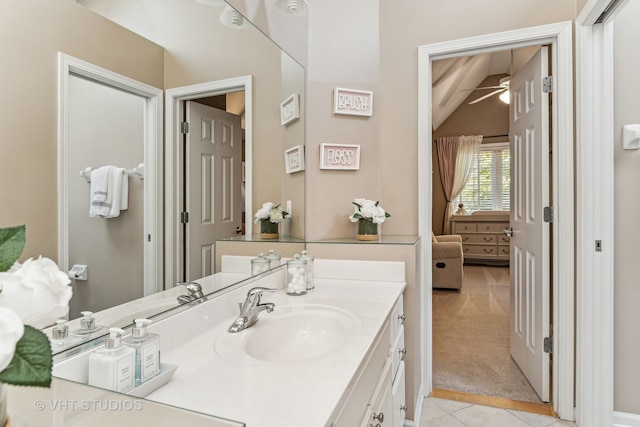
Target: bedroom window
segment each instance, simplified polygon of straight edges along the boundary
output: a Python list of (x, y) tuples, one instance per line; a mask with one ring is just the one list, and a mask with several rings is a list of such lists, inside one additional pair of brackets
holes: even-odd
[(473, 166), (465, 186), (456, 200), (455, 205), (462, 203), (467, 211), (488, 210), (510, 210), (510, 152), (508, 143), (482, 145), (477, 159)]

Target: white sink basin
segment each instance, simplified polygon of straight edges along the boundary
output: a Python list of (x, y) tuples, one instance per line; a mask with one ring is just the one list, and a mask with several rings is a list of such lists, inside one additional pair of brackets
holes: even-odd
[(309, 304), (294, 305), (277, 307), (273, 313), (262, 312), (258, 322), (243, 332), (237, 333), (222, 332), (216, 340), (215, 349), (220, 356), (228, 360), (246, 363), (288, 364), (311, 360), (333, 352), (345, 342), (350, 331), (360, 324), (358, 318), (346, 310), (330, 306)]

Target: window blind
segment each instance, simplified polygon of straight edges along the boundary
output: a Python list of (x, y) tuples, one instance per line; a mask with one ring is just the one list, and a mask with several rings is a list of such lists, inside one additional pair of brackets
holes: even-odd
[(473, 165), (467, 182), (456, 200), (456, 204), (462, 203), (467, 211), (488, 210), (509, 210), (510, 206), (510, 154), (508, 144), (492, 144), (491, 146), (481, 147), (479, 154)]

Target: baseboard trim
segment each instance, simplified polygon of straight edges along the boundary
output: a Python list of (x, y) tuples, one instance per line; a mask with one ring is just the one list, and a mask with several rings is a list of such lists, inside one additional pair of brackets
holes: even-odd
[(613, 417), (613, 427), (640, 427), (640, 415), (631, 413), (614, 412)]
[(453, 400), (475, 404), (515, 410), (550, 416), (557, 417), (551, 405), (542, 403), (536, 403), (516, 400), (492, 396), (449, 390), (434, 388), (430, 396), (449, 400)]

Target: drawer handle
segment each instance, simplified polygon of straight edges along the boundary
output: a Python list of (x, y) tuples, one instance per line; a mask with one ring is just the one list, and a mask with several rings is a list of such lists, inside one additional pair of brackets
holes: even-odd
[(488, 254), (493, 252), (493, 249), (490, 249), (484, 248), (484, 252)]
[(467, 252), (469, 249), (470, 248), (463, 248), (463, 252)]
[(397, 316), (398, 319), (400, 324), (403, 325), (406, 317), (405, 314), (402, 314)]
[(489, 242), (493, 240), (493, 238), (489, 237), (484, 237), (483, 239), (485, 242)]
[(466, 241), (470, 239), (467, 237), (462, 237), (462, 241)]
[(380, 423), (384, 422), (384, 414), (385, 413), (381, 412), (380, 413), (376, 415), (374, 412), (373, 417), (374, 420), (378, 420)]
[(378, 423), (374, 426), (373, 424), (370, 424), (370, 427), (381, 427), (381, 425), (382, 424)]
[(407, 351), (406, 348), (406, 347), (398, 350), (398, 351), (401, 356), (402, 359), (406, 354)]

